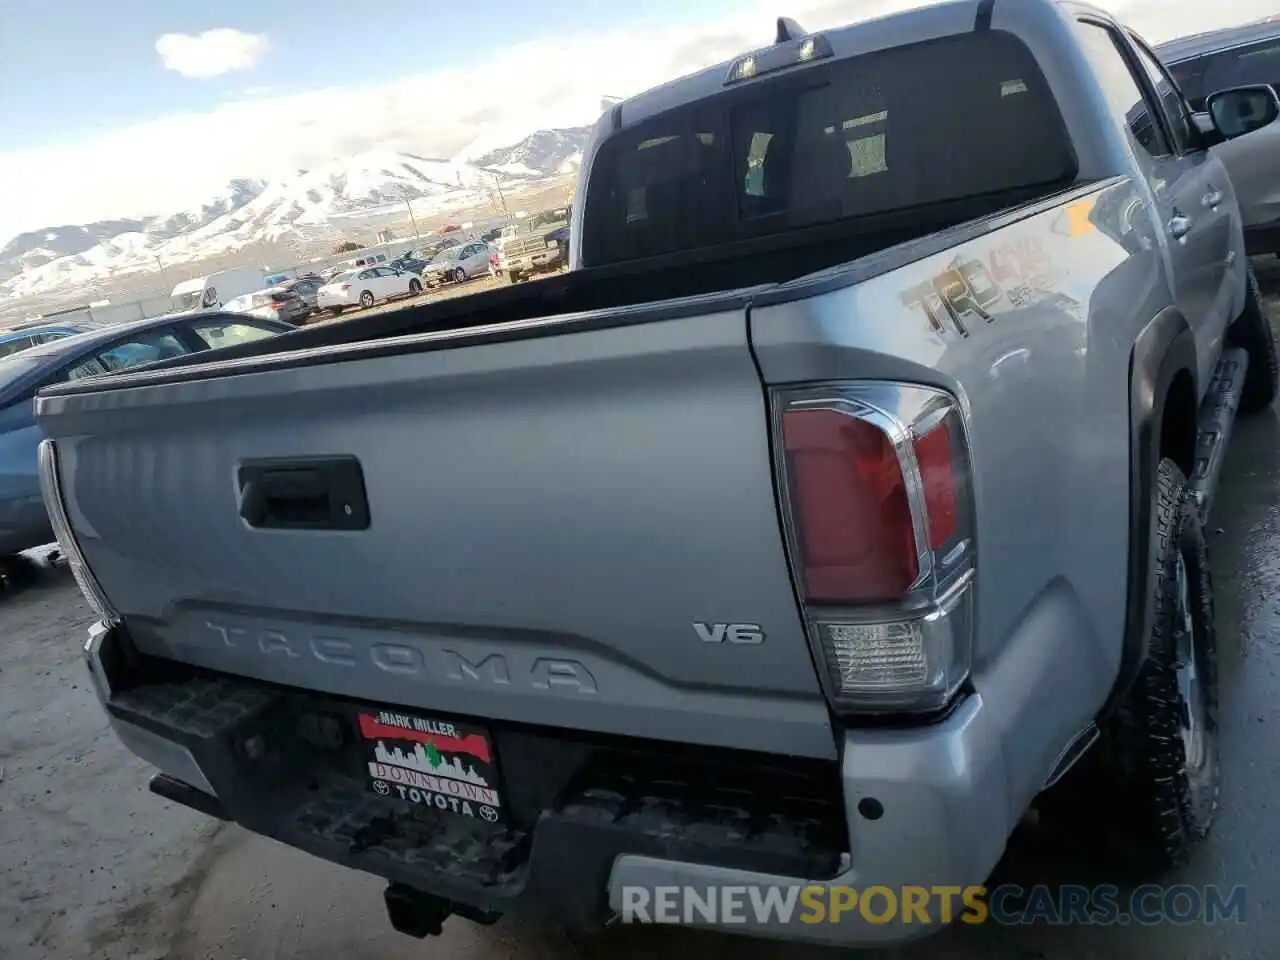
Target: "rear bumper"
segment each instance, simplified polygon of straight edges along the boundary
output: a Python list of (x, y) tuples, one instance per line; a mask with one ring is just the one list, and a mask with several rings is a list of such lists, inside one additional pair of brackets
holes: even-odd
[[(902, 922), (847, 911), (837, 922), (819, 922), (796, 897), (802, 887), (830, 903), (836, 888), (890, 888), (979, 885), (995, 865), (1011, 830), (1000, 736), (990, 728), (992, 712), (978, 695), (969, 696), (944, 722), (923, 729), (847, 732), (838, 771), (831, 764), (829, 792), (771, 775), (737, 796), (739, 805), (711, 799), (706, 776), (689, 799), (674, 800), (653, 783), (596, 783), (580, 764), (586, 746), (574, 745), (556, 761), (579, 765), (553, 803), (537, 806), (524, 825), (495, 834), (405, 815), (349, 778), (325, 774), (258, 733), (288, 727), (310, 694), (214, 674), (139, 686), (123, 632), (97, 624), (84, 647), (96, 690), (119, 737), (130, 750), (168, 775), (205, 793), (244, 827), (321, 857), (481, 911), (535, 913), (575, 927), (596, 927), (614, 915), (660, 921), (664, 916), (630, 912), (638, 902), (671, 897), (659, 888), (688, 888), (696, 898), (730, 896), (744, 888), (767, 901), (772, 887), (796, 904), (789, 918), (739, 909), (722, 923), (677, 909), (676, 920), (759, 936), (849, 946), (911, 940), (940, 928), (936, 908), (929, 924)], [(534, 745), (537, 732), (512, 733)]]

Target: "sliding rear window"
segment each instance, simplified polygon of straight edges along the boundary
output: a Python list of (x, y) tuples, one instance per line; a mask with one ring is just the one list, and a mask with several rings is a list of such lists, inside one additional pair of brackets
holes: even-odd
[(849, 220), (950, 201), (1064, 185), (1076, 179), (1076, 159), (1058, 109), (1046, 81), (1029, 50), (1014, 35), (984, 30), (779, 73), (663, 114), (614, 135), (604, 142), (590, 171), (584, 221), (584, 264), (593, 266), (698, 248), (840, 220)]

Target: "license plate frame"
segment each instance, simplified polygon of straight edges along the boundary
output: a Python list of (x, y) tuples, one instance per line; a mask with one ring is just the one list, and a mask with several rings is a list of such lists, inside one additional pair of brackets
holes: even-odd
[(394, 708), (358, 708), (356, 717), (367, 789), (377, 796), (400, 800), (453, 817), (469, 818), (484, 824), (501, 824), (505, 819), (505, 807), (501, 794), (498, 764), (491, 735), (486, 729), (457, 721)]

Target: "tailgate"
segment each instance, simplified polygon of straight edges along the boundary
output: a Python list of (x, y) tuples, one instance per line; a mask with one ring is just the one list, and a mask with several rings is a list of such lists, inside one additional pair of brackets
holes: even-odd
[[(335, 360), (333, 349), (315, 351), (320, 363), (42, 398), (40, 424), (57, 445), (68, 511), (87, 561), (143, 651), (230, 673), (388, 704), (490, 719), (816, 757), (835, 756), (832, 732), (793, 593), (775, 502), (765, 398), (738, 310), (520, 340)], [(326, 498), (355, 507), (330, 523)]]

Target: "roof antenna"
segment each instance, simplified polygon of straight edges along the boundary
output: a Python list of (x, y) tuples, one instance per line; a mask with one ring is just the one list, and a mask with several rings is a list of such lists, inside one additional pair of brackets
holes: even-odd
[(781, 43), (807, 36), (807, 32), (793, 19), (788, 17), (778, 17), (776, 27), (776, 43)]

